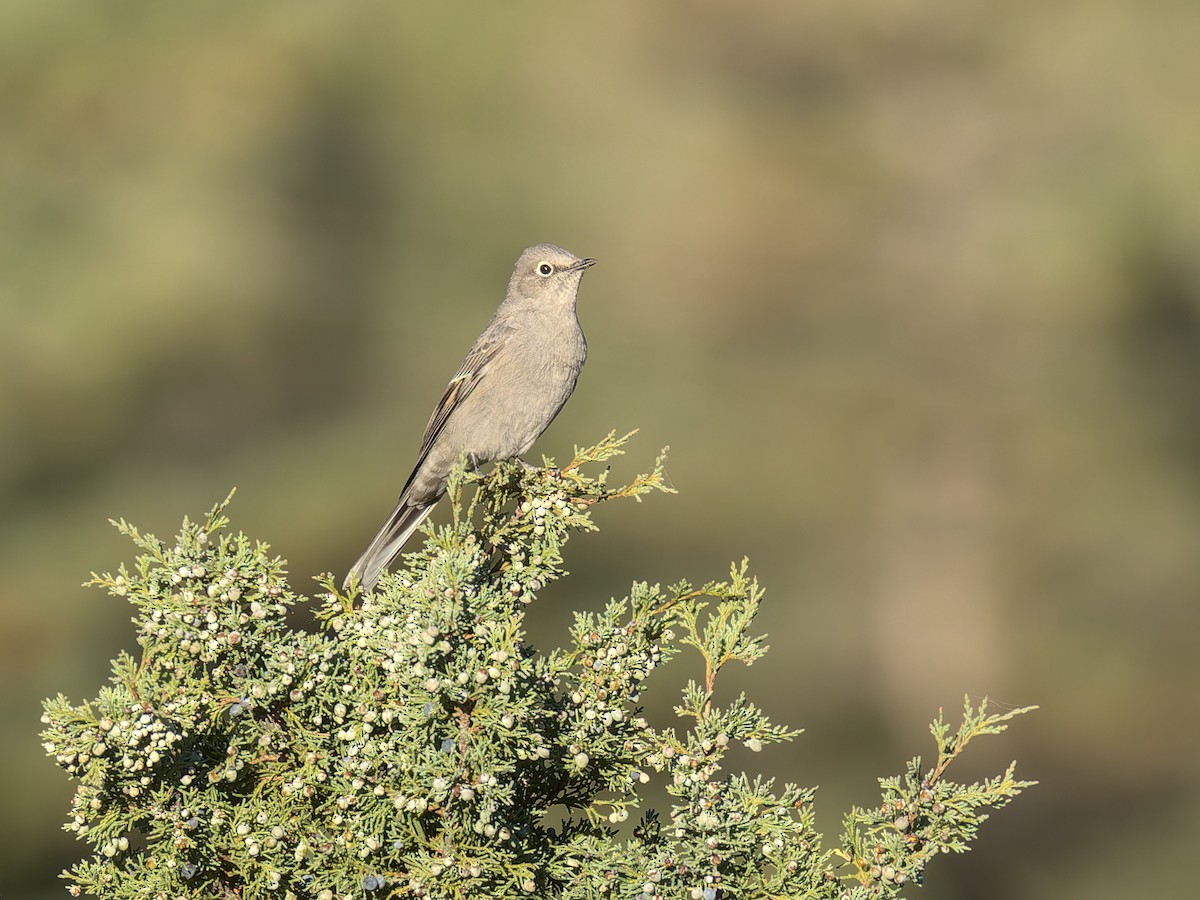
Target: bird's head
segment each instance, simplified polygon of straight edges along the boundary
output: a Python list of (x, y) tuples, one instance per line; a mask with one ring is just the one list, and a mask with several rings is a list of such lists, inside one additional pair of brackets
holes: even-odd
[(527, 248), (518, 259), (510, 281), (509, 299), (519, 298), (541, 302), (562, 302), (573, 303), (584, 270), (593, 265), (596, 260), (589, 258), (580, 258), (556, 245), (544, 243)]

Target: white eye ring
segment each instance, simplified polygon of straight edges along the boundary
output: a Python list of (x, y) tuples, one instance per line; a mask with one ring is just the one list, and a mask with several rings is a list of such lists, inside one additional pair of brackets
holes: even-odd
[(543, 277), (548, 277), (553, 274), (554, 268), (551, 264), (544, 262), (537, 267), (537, 273)]

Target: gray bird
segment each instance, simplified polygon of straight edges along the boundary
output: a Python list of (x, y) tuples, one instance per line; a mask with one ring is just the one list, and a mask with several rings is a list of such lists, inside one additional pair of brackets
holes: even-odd
[(577, 257), (554, 244), (538, 244), (525, 250), (516, 263), (505, 298), (451, 380), (427, 424), (417, 461), (390, 515), (347, 576), (344, 587), (356, 576), (364, 591), (371, 592), (383, 572), (443, 494), (450, 471), (464, 452), (474, 466), (523, 455), (550, 424), (571, 394), (586, 358), (588, 348), (576, 315), (576, 295), (584, 271), (596, 260)]

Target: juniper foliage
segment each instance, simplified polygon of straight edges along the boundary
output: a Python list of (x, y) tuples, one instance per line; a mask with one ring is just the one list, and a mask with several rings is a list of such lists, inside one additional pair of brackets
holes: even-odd
[[(1020, 709), (996, 716), (968, 701), (957, 733), (939, 717), (933, 728), (938, 760), (927, 772), (916, 758), (899, 777), (881, 779), (881, 806), (849, 812), (840, 842), (826, 849), (814, 828), (813, 789), (724, 771), (725, 756), (736, 743), (755, 751), (799, 732), (773, 723), (744, 695), (719, 704), (715, 684), (725, 665), (754, 662), (768, 649), (752, 628), (763, 592), (742, 561), (725, 580), (700, 586), (639, 584), (600, 611), (576, 613), (568, 647), (541, 654), (525, 640), (524, 610), (546, 584), (564, 576), (562, 549), (573, 532), (593, 530), (592, 509), (600, 502), (667, 490), (661, 455), (649, 472), (620, 487), (609, 487), (607, 463), (629, 439), (611, 434), (560, 469), (501, 464), (485, 475), (458, 469), (448, 491), (454, 515), (369, 596), (340, 593), (330, 575), (313, 601), (321, 627), (314, 634), (288, 626), (288, 608), (305, 601), (287, 584), (283, 560), (227, 525), (226, 500), (167, 544), (123, 521), (113, 523), (141, 549), (134, 566), (92, 580), (132, 604), (141, 657), (118, 655), (111, 679), (94, 700), (76, 706), (61, 695), (45, 703), (44, 749), (78, 784), (67, 827), (89, 845), (89, 857), (64, 874), (71, 892), (107, 898), (474, 898), (483, 897), (874, 898), (899, 896), (938, 852), (966, 850), (988, 810), (1003, 806), (1030, 784), (1005, 774), (967, 787), (943, 776), (974, 737), (1001, 732)], [(699, 652), (706, 674), (683, 688), (678, 728), (653, 726), (642, 716), (641, 693), (646, 677), (686, 648)], [(642, 807), (645, 785), (663, 777), (672, 805), (661, 814)]]

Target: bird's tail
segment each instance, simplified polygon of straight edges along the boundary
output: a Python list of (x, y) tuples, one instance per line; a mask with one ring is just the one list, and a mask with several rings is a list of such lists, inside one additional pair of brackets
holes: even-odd
[(412, 533), (432, 510), (434, 503), (410, 506), (402, 499), (364, 552), (351, 569), (343, 584), (343, 590), (348, 589), (352, 578), (357, 575), (360, 586), (365, 593), (371, 592), (385, 569), (399, 553)]

